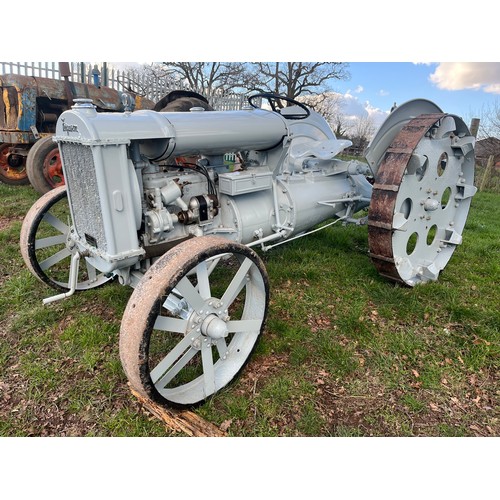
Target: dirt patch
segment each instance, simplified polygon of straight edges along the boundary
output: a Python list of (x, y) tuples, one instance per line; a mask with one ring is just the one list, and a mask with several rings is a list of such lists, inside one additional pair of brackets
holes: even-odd
[[(495, 373), (484, 373), (480, 376), (474, 374), (470, 376), (467, 387), (453, 387), (449, 381), (443, 380), (449, 386), (448, 391), (424, 389), (416, 382), (406, 387), (396, 387), (390, 390), (368, 369), (352, 377), (336, 378), (326, 371), (305, 363), (301, 378), (314, 387), (314, 394), (291, 390), (289, 398), (267, 422), (275, 435), (286, 436), (302, 436), (300, 422), (305, 406), (312, 406), (321, 423), (317, 436), (486, 436), (491, 437), (500, 435), (500, 413), (495, 403), (499, 396), (499, 379)], [(263, 411), (259, 396), (266, 385), (272, 383), (273, 379), (286, 373), (289, 360), (287, 355), (273, 354), (250, 361), (232, 391), (248, 400), (247, 416), (243, 419), (233, 419), (224, 423), (225, 428), (236, 435), (244, 435), (253, 433)], [(358, 360), (362, 370), (363, 361)]]
[(0, 231), (3, 231), (9, 228), (14, 222), (19, 221), (21, 221), (25, 218), (22, 216), (15, 216), (13, 217), (1, 217), (0, 220)]
[(251, 395), (255, 395), (262, 384), (281, 371), (288, 363), (288, 355), (282, 355), (272, 354), (263, 358), (253, 359), (246, 365), (238, 381), (238, 386), (235, 390), (235, 393), (249, 396)]
[(13, 435), (51, 437), (65, 437), (72, 436), (99, 435), (103, 434), (101, 419), (104, 412), (109, 415), (115, 414), (125, 407), (133, 405), (132, 397), (125, 387), (118, 385), (113, 389), (113, 399), (102, 393), (96, 393), (91, 403), (76, 411), (72, 407), (72, 400), (68, 396), (69, 386), (62, 385), (57, 387), (49, 398), (44, 400), (39, 400), (34, 393), (34, 389), (15, 371), (15, 364), (7, 373), (6, 381), (0, 382), (0, 422), (16, 421), (16, 429), (0, 429), (3, 435)]
[[(125, 409), (134, 408), (134, 400), (124, 380), (119, 377), (109, 383), (109, 388), (104, 390), (97, 387), (93, 394), (84, 396), (86, 400), (82, 402), (75, 388), (76, 383), (92, 385), (96, 377), (100, 377), (102, 366), (100, 361), (92, 368), (82, 365), (82, 360), (68, 355), (60, 357), (54, 345), (60, 342), (60, 335), (75, 320), (71, 315), (67, 315), (53, 332), (53, 340), (46, 345), (32, 346), (26, 345), (21, 334), (12, 332), (8, 318), (0, 323), (0, 343), (11, 345), (16, 344), (16, 358), (11, 357), (3, 361), (2, 375), (0, 381), (0, 436), (69, 436), (106, 435), (106, 430), (102, 424), (102, 416), (106, 413), (108, 420)], [(81, 311), (101, 317), (109, 322), (117, 320), (108, 308), (98, 303), (82, 306)], [(111, 345), (103, 347), (103, 358), (113, 356), (109, 351), (117, 348)], [(21, 358), (30, 359), (30, 363), (23, 363)]]

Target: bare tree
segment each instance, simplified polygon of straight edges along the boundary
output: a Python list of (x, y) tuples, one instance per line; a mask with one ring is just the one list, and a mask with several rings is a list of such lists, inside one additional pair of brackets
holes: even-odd
[(174, 79), (183, 83), (191, 90), (207, 95), (211, 95), (217, 92), (231, 91), (237, 89), (244, 89), (248, 77), (247, 68), (245, 63), (237, 62), (163, 62), (162, 66), (165, 73)]
[(175, 76), (166, 68), (161, 65), (153, 63), (143, 65), (139, 68), (127, 68), (127, 71), (123, 73), (121, 81), (124, 90), (143, 96), (147, 96), (150, 92), (151, 88), (163, 87), (167, 93), (168, 89), (175, 89), (180, 84), (175, 80)]
[(361, 150), (364, 150), (368, 144), (375, 131), (375, 127), (372, 118), (368, 115), (363, 116), (358, 116), (354, 118), (350, 127), (349, 136), (350, 140), (353, 142), (353, 146)]
[[(124, 83), (126, 89), (142, 95), (146, 94), (148, 82), (160, 82), (163, 88), (180, 88), (197, 92), (207, 96), (227, 92), (261, 91), (282, 95), (295, 100), (300, 96), (320, 95), (330, 90), (335, 80), (348, 79), (347, 63), (327, 62), (257, 62), (253, 63), (239, 62), (165, 62), (144, 65), (137, 78), (131, 77)], [(287, 105), (277, 102), (278, 106)]]
[(297, 100), (304, 103), (311, 108), (323, 116), (334, 132), (337, 137), (344, 137), (347, 133), (349, 125), (347, 120), (342, 110), (343, 104), (341, 94), (333, 92), (326, 92), (316, 95), (299, 96)]
[[(294, 100), (299, 96), (318, 94), (331, 90), (331, 86), (335, 80), (342, 80), (350, 78), (347, 69), (347, 64), (338, 62), (254, 62), (252, 65), (253, 82), (250, 82), (255, 90), (283, 95)], [(252, 91), (252, 86), (247, 88)]]
[(481, 111), (480, 126), (479, 133), (481, 138), (494, 137), (500, 140), (500, 103), (497, 99), (494, 103), (483, 107)]

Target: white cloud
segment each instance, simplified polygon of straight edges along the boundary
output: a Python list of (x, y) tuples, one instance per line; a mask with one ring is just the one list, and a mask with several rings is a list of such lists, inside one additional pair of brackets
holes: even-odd
[(335, 117), (341, 117), (342, 127), (349, 132), (355, 130), (358, 123), (364, 120), (368, 119), (376, 131), (390, 113), (374, 106), (368, 100), (362, 101), (359, 97), (352, 94), (350, 90), (343, 94), (336, 92), (329, 92), (327, 95), (327, 103), (330, 108), (328, 114), (332, 114), (334, 126), (336, 126)]
[(347, 116), (363, 116), (367, 115), (364, 104), (356, 97), (348, 92), (344, 94), (340, 94), (340, 106), (343, 113)]
[(389, 95), (389, 92), (383, 89), (380, 89), (378, 93), (378, 95), (384, 97)]
[(375, 129), (378, 129), (383, 122), (384, 122), (387, 117), (389, 113), (378, 108), (372, 106), (367, 101), (366, 106), (366, 108), (368, 115), (372, 121), (373, 125), (374, 125)]
[(364, 91), (364, 87), (362, 85), (358, 85), (355, 89), (351, 89), (347, 90), (346, 94), (359, 94), (363, 92)]
[(500, 94), (500, 83), (498, 83), (494, 84), (485, 86), (484, 91), (488, 93), (499, 94)]
[(445, 90), (462, 90), (466, 89), (479, 90), (489, 93), (500, 94), (500, 63), (496, 62), (473, 62), (471, 63), (440, 63), (435, 70), (429, 77), (430, 81), (435, 84), (438, 88)]
[(343, 114), (351, 126), (355, 124), (357, 120), (366, 118), (370, 119), (376, 129), (378, 129), (388, 115), (388, 112), (376, 107), (372, 106), (369, 101), (362, 101), (357, 97), (349, 93), (346, 93), (340, 96), (339, 106)]

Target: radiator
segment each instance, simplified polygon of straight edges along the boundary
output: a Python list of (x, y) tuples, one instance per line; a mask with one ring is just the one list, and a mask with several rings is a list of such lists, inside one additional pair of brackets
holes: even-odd
[(60, 143), (60, 150), (64, 167), (65, 181), (67, 186), (69, 202), (75, 229), (80, 239), (84, 239), (88, 244), (106, 253), (108, 247), (103, 224), (101, 200), (100, 199), (95, 167), (92, 150), (89, 146), (72, 143)]

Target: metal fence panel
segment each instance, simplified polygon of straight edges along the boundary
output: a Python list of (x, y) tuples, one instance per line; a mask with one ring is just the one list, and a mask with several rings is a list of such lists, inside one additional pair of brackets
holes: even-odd
[[(119, 70), (109, 66), (105, 63), (71, 62), (70, 65), (72, 81), (81, 83), (107, 86), (119, 91), (135, 92), (153, 101), (157, 102), (172, 90), (190, 90), (189, 88), (171, 84), (168, 80), (155, 78), (150, 75), (129, 69), (125, 70)], [(59, 72), (59, 62), (0, 62), (0, 74), (7, 74), (11, 73), (43, 78), (64, 79)], [(246, 98), (243, 94), (227, 93), (222, 94), (206, 95), (212, 107), (217, 110), (233, 110), (240, 109), (247, 103)]]

